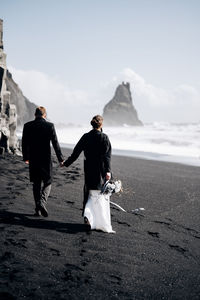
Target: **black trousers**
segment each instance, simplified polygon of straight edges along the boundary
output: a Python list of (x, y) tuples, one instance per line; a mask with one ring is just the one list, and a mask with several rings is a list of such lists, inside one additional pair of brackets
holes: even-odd
[(89, 193), (89, 189), (88, 189), (86, 184), (85, 183), (83, 190), (83, 203), (82, 216), (84, 215), (84, 212), (86, 204), (88, 200)]
[(48, 203), (47, 202), (51, 189), (51, 184), (43, 182), (42, 180), (38, 180), (33, 182), (33, 192), (35, 203), (35, 209), (38, 210), (38, 207), (40, 206), (44, 206)]

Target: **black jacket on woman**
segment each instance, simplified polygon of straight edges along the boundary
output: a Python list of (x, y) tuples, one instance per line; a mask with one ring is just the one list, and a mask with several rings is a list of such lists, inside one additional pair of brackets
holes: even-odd
[(25, 161), (29, 160), (30, 181), (35, 182), (33, 181), (42, 180), (46, 183), (51, 183), (52, 179), (52, 171), (51, 150), (50, 143), (51, 141), (55, 151), (59, 162), (63, 162), (63, 157), (61, 151), (57, 138), (54, 126), (54, 124), (46, 121), (43, 117), (38, 117), (34, 120), (29, 122), (24, 125), (22, 140), (22, 144), (23, 160)]
[[(107, 172), (111, 172), (111, 145), (108, 136), (99, 130), (94, 129), (89, 132), (83, 135), (75, 147), (71, 156), (63, 163), (66, 167), (72, 164), (79, 156), (82, 151), (84, 152), (84, 162), (85, 184), (85, 191), (101, 189), (103, 183)], [(85, 195), (84, 199), (87, 196)]]

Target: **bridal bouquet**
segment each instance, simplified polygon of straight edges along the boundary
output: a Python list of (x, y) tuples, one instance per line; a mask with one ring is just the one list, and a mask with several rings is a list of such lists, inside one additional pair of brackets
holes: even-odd
[(115, 180), (117, 181), (106, 181), (102, 188), (101, 193), (104, 194), (110, 194), (110, 195), (114, 193), (118, 193), (122, 191), (122, 184), (120, 180)]

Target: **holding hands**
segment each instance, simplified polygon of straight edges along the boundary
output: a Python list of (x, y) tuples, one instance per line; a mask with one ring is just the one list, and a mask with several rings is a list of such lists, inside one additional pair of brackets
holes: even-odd
[(63, 161), (61, 162), (60, 163), (60, 167), (64, 167), (64, 161)]

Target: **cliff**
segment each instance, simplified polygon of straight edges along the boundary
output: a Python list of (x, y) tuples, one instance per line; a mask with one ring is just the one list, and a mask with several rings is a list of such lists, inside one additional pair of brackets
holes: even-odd
[(16, 106), (10, 102), (10, 93), (7, 89), (6, 82), (6, 73), (7, 69), (6, 58), (6, 53), (4, 52), (3, 43), (3, 21), (4, 20), (0, 19), (0, 154), (2, 154), (6, 151), (11, 151), (15, 152), (17, 150), (18, 146), (18, 142), (16, 134), (17, 117), (16, 114)]
[(18, 153), (19, 143), (17, 138), (16, 131), (17, 126), (22, 127), (24, 123), (32, 119), (35, 111), (36, 105), (30, 102), (22, 93), (18, 86), (14, 81), (11, 74), (7, 69), (6, 56), (3, 45), (3, 21), (4, 20), (0, 19), (0, 154), (4, 154), (5, 151), (9, 152)]
[(7, 69), (6, 84), (7, 89), (10, 93), (10, 103), (16, 105), (17, 117), (17, 127), (22, 127), (24, 123), (25, 123), (33, 119), (34, 119), (34, 115), (36, 107), (36, 105), (28, 100), (23, 94), (21, 90), (17, 84), (15, 82), (12, 77), (12, 75)]
[(143, 125), (141, 121), (139, 120), (137, 112), (134, 106), (133, 105), (131, 93), (130, 89), (130, 85), (131, 84), (122, 82), (117, 88), (114, 96), (105, 106), (103, 112), (104, 124), (110, 126), (120, 126), (125, 124), (135, 126), (141, 126)]

